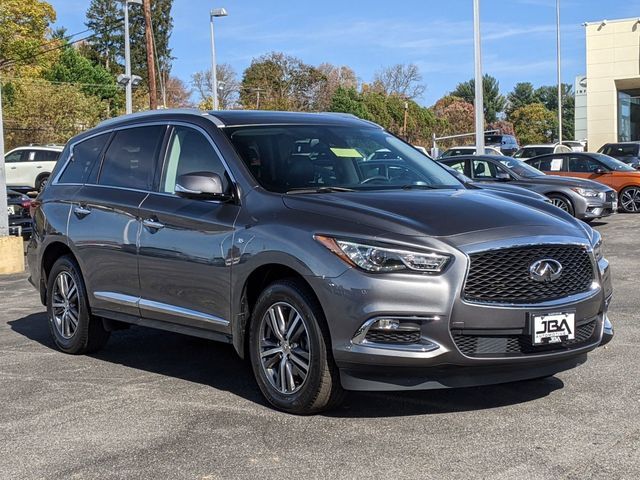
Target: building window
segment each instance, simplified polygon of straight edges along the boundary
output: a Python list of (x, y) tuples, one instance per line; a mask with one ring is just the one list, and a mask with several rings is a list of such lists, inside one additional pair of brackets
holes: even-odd
[(640, 90), (618, 90), (618, 141), (633, 141), (640, 140)]

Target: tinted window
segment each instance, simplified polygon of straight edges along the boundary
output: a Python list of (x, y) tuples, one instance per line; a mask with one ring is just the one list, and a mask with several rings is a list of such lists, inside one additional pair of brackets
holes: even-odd
[(222, 161), (206, 137), (197, 130), (186, 127), (175, 127), (172, 134), (167, 153), (166, 164), (160, 186), (160, 192), (175, 193), (175, 187), (178, 176), (196, 172), (210, 172), (218, 174), (226, 182), (226, 173)]
[(117, 131), (105, 154), (99, 180), (99, 184), (119, 187), (146, 190), (151, 190), (155, 167), (155, 161), (159, 152), (163, 135), (166, 127), (162, 126), (149, 126), (145, 127), (130, 128)]
[(46, 150), (37, 150), (35, 153), (35, 161), (45, 161), (49, 162), (53, 161), (53, 162), (57, 161), (58, 158), (61, 152)]
[(485, 144), (492, 145), (500, 145), (503, 141), (506, 138), (501, 135), (485, 135)]
[(533, 163), (531, 165), (519, 160), (509, 157), (505, 157), (499, 160), (501, 164), (510, 169), (518, 175), (529, 178), (543, 176), (544, 174), (536, 168), (532, 167)]
[(513, 156), (516, 158), (529, 158), (537, 156), (546, 154), (553, 153), (555, 147), (523, 147)]
[(473, 172), (473, 178), (484, 179), (496, 178), (498, 171), (497, 167), (492, 163), (485, 160), (473, 160), (472, 164)]
[(556, 172), (563, 171), (563, 157), (545, 156), (540, 158), (532, 160), (527, 160), (526, 163), (531, 166), (543, 172)]
[(615, 157), (630, 157), (637, 156), (638, 150), (638, 145), (630, 144), (609, 144), (602, 147), (599, 151), (599, 153)]
[[(274, 126), (225, 128), (224, 132), (228, 135), (236, 150), (257, 181), (269, 191), (286, 192), (298, 189), (312, 190), (324, 187), (340, 187), (358, 190), (402, 189), (408, 185), (422, 185), (435, 188), (462, 188), (461, 183), (441, 166), (401, 140), (378, 128), (317, 125), (293, 125), (289, 126)], [(373, 162), (373, 168), (368, 167), (368, 162)]]
[(76, 144), (73, 148), (73, 154), (58, 181), (60, 183), (83, 183), (87, 182), (92, 171), (97, 172), (96, 164), (102, 151), (104, 146), (110, 135), (111, 134), (107, 133), (93, 137)]
[(589, 156), (599, 161), (603, 164), (608, 168), (612, 170), (621, 171), (635, 171), (635, 169), (627, 164), (626, 164), (621, 161), (607, 155), (598, 153), (590, 153)]
[(585, 156), (569, 156), (568, 160), (568, 169), (570, 172), (583, 173), (591, 173), (598, 169), (603, 167), (599, 162)]
[(25, 152), (24, 150), (19, 150), (11, 153), (5, 156), (5, 162), (8, 163), (14, 163), (22, 161), (22, 157)]

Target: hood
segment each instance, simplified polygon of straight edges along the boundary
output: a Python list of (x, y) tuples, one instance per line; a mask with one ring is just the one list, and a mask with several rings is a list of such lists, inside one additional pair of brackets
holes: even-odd
[(549, 185), (555, 185), (569, 187), (578, 187), (587, 188), (598, 191), (609, 191), (611, 188), (601, 183), (591, 180), (573, 177), (558, 176), (550, 175), (543, 176), (532, 178), (523, 178), (524, 182), (540, 185), (544, 184)]
[(361, 225), (398, 235), (448, 237), (482, 231), (501, 230), (500, 236), (511, 237), (530, 235), (562, 235), (586, 237), (585, 233), (574, 219), (551, 205), (532, 199), (530, 205), (525, 205), (523, 196), (484, 190), (449, 189), (422, 191), (388, 191), (285, 195), (282, 200), (289, 209), (336, 218), (343, 229), (345, 224), (354, 229)]

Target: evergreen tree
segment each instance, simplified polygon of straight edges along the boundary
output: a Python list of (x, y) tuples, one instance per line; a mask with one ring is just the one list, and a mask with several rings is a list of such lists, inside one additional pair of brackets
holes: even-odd
[[(121, 68), (119, 67), (118, 62), (124, 55), (123, 18), (122, 2), (118, 0), (92, 0), (86, 14), (86, 26), (94, 31), (94, 35), (88, 44), (107, 69), (111, 72), (120, 72)], [(94, 57), (94, 55), (86, 55), (90, 57)]]

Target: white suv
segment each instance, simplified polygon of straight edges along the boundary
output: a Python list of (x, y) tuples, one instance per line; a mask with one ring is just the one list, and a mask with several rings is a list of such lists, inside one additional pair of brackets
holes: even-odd
[(24, 191), (41, 191), (45, 186), (64, 146), (56, 145), (39, 146), (31, 145), (13, 149), (5, 155), (6, 182), (7, 186), (15, 190)]

